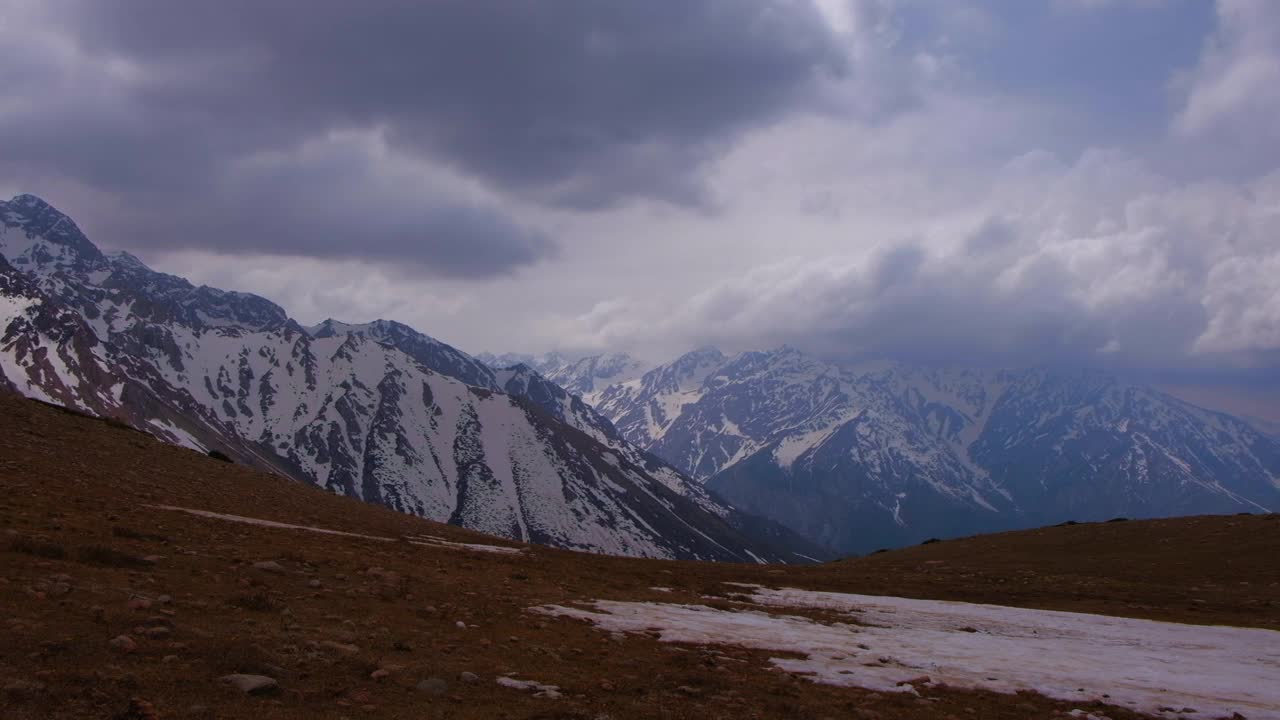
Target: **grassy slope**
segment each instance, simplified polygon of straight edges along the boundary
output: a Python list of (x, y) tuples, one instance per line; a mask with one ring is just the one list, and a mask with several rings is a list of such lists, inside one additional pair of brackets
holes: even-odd
[[(733, 661), (697, 648), (675, 648), (641, 636), (615, 640), (581, 623), (530, 616), (529, 606), (603, 598), (699, 602), (737, 582), (986, 602), (1190, 622), (1280, 627), (1280, 517), (1211, 517), (1071, 526), (955, 540), (808, 568), (755, 567), (605, 558), (535, 547), (514, 557), (233, 524), (149, 507), (169, 504), (388, 537), (427, 533), (459, 541), (507, 544), (460, 529), (431, 523), (212, 460), (135, 432), (0, 393), (0, 574), (0, 717), (125, 717), (131, 698), (145, 699), (164, 717), (273, 718), (819, 718), (823, 717), (998, 718), (1048, 717), (1071, 707), (1036, 696), (931, 690), (924, 700), (826, 687), (768, 669), (766, 652), (728, 650)], [(216, 681), (223, 673), (284, 670), (283, 691), (269, 699), (243, 696)], [(509, 673), (563, 687), (567, 697), (551, 701), (497, 686), (493, 678)], [(440, 696), (413, 689), (419, 679), (443, 677), (449, 688)], [(108, 643), (123, 632), (139, 639), (137, 651), (123, 654)], [(168, 637), (147, 638), (135, 629), (148, 623), (173, 625)], [(130, 609), (130, 597), (155, 598), (172, 595), (173, 604)], [(287, 572), (266, 574), (250, 565), (275, 559)], [(315, 645), (325, 640), (359, 646), (354, 654)], [(128, 557), (161, 556), (150, 565), (128, 567)], [(480, 684), (459, 682), (462, 671), (480, 675)], [(379, 681), (368, 676), (381, 666), (392, 673)], [(1112, 718), (1134, 717), (1120, 710), (1107, 710)]]

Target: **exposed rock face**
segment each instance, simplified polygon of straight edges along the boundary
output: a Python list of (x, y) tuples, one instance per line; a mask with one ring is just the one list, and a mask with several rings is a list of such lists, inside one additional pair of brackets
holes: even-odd
[(0, 325), (0, 383), (37, 398), (103, 416), (112, 416), (167, 440), (202, 451), (218, 450), (235, 459), (399, 510), (511, 538), (583, 550), (639, 556), (730, 560), (797, 559), (774, 549), (788, 534), (774, 527), (763, 542), (746, 538), (741, 530), (757, 526), (670, 467), (627, 443), (600, 414), (543, 378), (528, 373), (498, 373), (468, 355), (401, 324), (387, 321), (350, 325), (331, 320), (312, 328), (301, 327), (276, 305), (258, 296), (193, 286), (183, 279), (152, 271), (131, 255), (102, 253), (88, 241), (71, 220), (36, 198), (22, 196), (0, 206)]
[(789, 348), (727, 357), (712, 349), (698, 351), (602, 392), (596, 409), (613, 421), (623, 437), (663, 458), (745, 510), (769, 517), (835, 550), (853, 552), (947, 536), (1077, 520), (1280, 510), (1280, 442), (1239, 419), (1199, 408), (1160, 392), (1101, 374), (1034, 369), (1013, 371), (943, 370), (892, 363), (847, 368), (826, 363)]

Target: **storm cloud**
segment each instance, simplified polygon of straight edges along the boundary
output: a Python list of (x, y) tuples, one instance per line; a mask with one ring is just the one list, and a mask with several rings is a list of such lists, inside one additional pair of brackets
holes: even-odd
[(629, 351), (656, 361), (704, 343), (740, 350), (789, 343), (833, 358), (894, 357), (954, 364), (1107, 366), (1179, 377), (1276, 377), (1280, 364), (1280, 143), (1274, 119), (1280, 106), (1280, 6), (1268, 0), (1174, 3), (1157, 0), (664, 0), (269, 2), (180, 3), (145, 0), (0, 0), (0, 190), (36, 192), (75, 215), (93, 238), (200, 281), (268, 294), (310, 323), (333, 313), (354, 321), (390, 315), (473, 351)]
[(743, 131), (792, 110), (822, 74), (841, 73), (844, 56), (815, 9), (807, 2), (486, 2), (477, 0), (274, 3), (242, 1), (195, 3), (58, 1), (12, 4), (12, 14), (30, 23), (5, 26), (0, 87), (7, 99), (0, 117), (1, 170), (54, 188), (75, 185), (118, 198), (122, 217), (102, 216), (102, 230), (135, 244), (247, 250), (326, 257), (369, 256), (411, 260), (442, 274), (481, 275), (527, 264), (555, 251), (548, 233), (513, 220), (511, 206), (523, 201), (594, 209), (641, 196), (694, 205), (705, 201), (697, 170)]

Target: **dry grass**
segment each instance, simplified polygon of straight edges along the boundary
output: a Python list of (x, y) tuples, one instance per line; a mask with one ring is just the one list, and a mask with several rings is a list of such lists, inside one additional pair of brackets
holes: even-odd
[(76, 552), (76, 559), (84, 563), (117, 568), (133, 568), (137, 569), (150, 567), (153, 563), (138, 556), (106, 546), (94, 544), (78, 548)]
[(66, 555), (65, 548), (59, 544), (39, 540), (29, 537), (19, 536), (13, 538), (9, 544), (9, 549), (14, 552), (18, 552), (37, 557), (52, 559), (63, 559)]
[(121, 526), (116, 526), (112, 528), (112, 535), (119, 538), (151, 542), (166, 543), (170, 541), (167, 536), (151, 533), (142, 532)]
[[(817, 685), (787, 673), (769, 671), (769, 653), (733, 648), (674, 647), (642, 634), (617, 640), (581, 622), (530, 615), (527, 607), (605, 599), (638, 599), (735, 607), (731, 582), (974, 601), (1182, 621), (1280, 628), (1280, 518), (1256, 516), (1085, 524), (948, 541), (803, 569), (606, 558), (540, 548), (513, 557), (242, 525), (155, 509), (164, 503), (393, 538), (431, 533), (457, 542), (500, 542), (471, 532), (427, 522), (222, 463), (85, 418), (0, 395), (0, 529), (14, 532), (0, 570), (0, 685), (34, 684), (0, 701), (4, 720), (130, 717), (146, 702), (162, 718), (298, 719), (644, 718), (697, 719), (847, 718), (864, 709), (894, 720), (1054, 718), (1073, 707), (1036, 696), (931, 689), (923, 699)], [(232, 671), (280, 678), (282, 692), (270, 698), (244, 697), (217, 680)], [(560, 686), (566, 697), (549, 701), (497, 686), (494, 678), (507, 673)], [(435, 677), (449, 682), (443, 696), (414, 689), (419, 680)], [(108, 641), (126, 633), (137, 648), (125, 653)], [(262, 572), (252, 565), (276, 559), (286, 572)], [(1113, 720), (1133, 720), (1133, 714), (1106, 707)], [(459, 681), (463, 671), (480, 676), (478, 685)], [(161, 556), (153, 565), (135, 563), (153, 552)]]

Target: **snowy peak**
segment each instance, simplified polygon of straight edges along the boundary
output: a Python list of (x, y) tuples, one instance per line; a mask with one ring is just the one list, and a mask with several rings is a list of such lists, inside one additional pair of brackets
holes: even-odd
[(546, 353), (540, 356), (522, 353), (510, 353), (496, 354), (485, 352), (474, 357), (495, 369), (503, 369), (522, 364), (538, 372), (542, 372), (563, 366), (567, 361), (563, 355), (554, 352)]
[(154, 271), (132, 255), (122, 252), (102, 253), (69, 218), (35, 196), (23, 195), (0, 205), (0, 251), (15, 268), (32, 276), (46, 294), (60, 303), (82, 313), (104, 341), (110, 333), (108, 317), (121, 314), (126, 307), (133, 316), (156, 322), (176, 322), (189, 327), (215, 327), (265, 329), (279, 327), (290, 322), (283, 308), (259, 296), (202, 286), (197, 288), (184, 279)]
[(547, 369), (544, 373), (553, 381), (590, 402), (596, 401), (600, 390), (612, 384), (628, 381), (640, 377), (650, 366), (628, 355), (620, 353), (587, 356), (574, 362), (564, 362), (558, 367)]
[(502, 369), (518, 365), (526, 366), (591, 404), (598, 402), (600, 398), (600, 391), (610, 385), (637, 379), (651, 366), (624, 353), (613, 353), (583, 357), (573, 361), (558, 353), (548, 353), (541, 356), (513, 353), (498, 355), (484, 353), (476, 357), (493, 369)]
[(95, 415), (114, 417), (169, 441), (199, 451), (219, 450), (235, 460), (406, 512), (518, 539), (589, 551), (649, 557), (744, 561), (796, 559), (787, 548), (811, 555), (822, 553), (782, 528), (737, 512), (665, 463), (622, 440), (609, 421), (577, 397), (524, 367), (499, 375), (476, 359), (397, 321), (380, 320), (358, 325), (331, 320), (303, 329), (274, 304), (258, 296), (193, 285), (182, 278), (155, 272), (129, 254), (100, 254), (68, 219), (30, 197), (4, 203), (0, 231), (0, 387)]
[(842, 367), (785, 347), (726, 358), (715, 351), (697, 351), (649, 371), (641, 379), (605, 388), (597, 407), (627, 439), (649, 450), (743, 508), (770, 517), (816, 541), (844, 551), (861, 551), (933, 537), (1077, 520), (1280, 509), (1280, 442), (1243, 420), (1203, 410), (1152, 389), (1128, 384), (1103, 373), (1083, 371), (934, 368), (889, 361)]
[(329, 319), (305, 330), (316, 339), (351, 336), (361, 337), (392, 346), (414, 359), (424, 367), (440, 374), (457, 379), (469, 385), (490, 390), (501, 390), (491, 368), (477, 359), (451, 346), (399, 322), (380, 319), (368, 323), (354, 324)]
[(104, 256), (87, 238), (76, 224), (67, 216), (35, 195), (23, 194), (0, 204), (0, 236), (5, 240), (4, 247), (0, 249), (14, 266), (24, 270), (41, 270), (48, 272), (81, 268), (103, 262)]

